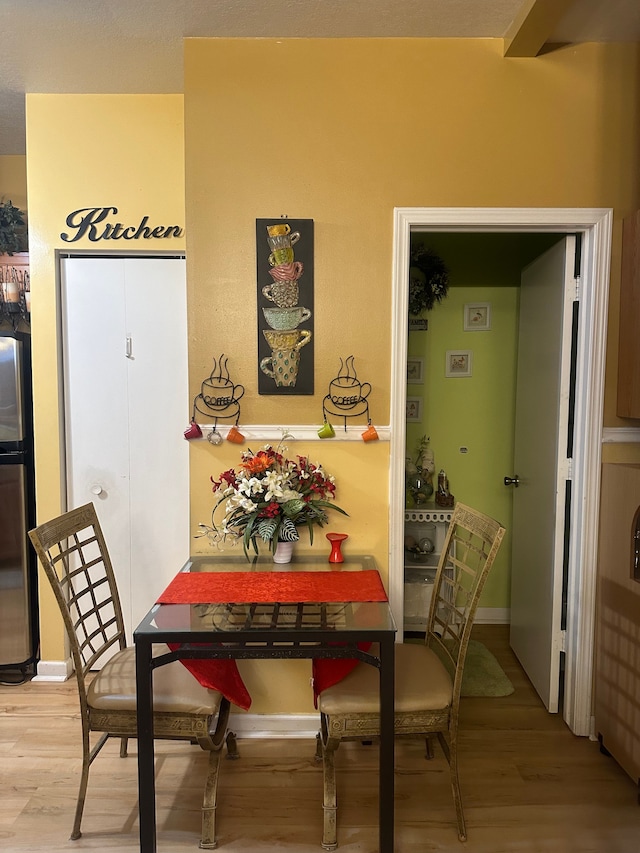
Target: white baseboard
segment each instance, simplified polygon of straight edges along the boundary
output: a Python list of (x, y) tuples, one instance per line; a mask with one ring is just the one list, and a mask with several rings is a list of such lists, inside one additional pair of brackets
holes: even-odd
[(602, 435), (602, 443), (635, 443), (640, 442), (640, 428), (634, 427), (615, 427), (611, 428), (603, 428)]
[(72, 675), (73, 669), (70, 658), (65, 661), (39, 661), (37, 665), (37, 673), (32, 680), (34, 682), (64, 682)]
[(475, 615), (474, 624), (510, 624), (510, 608), (505, 608), (478, 607)]
[(236, 713), (232, 712), (229, 722), (229, 728), (235, 733), (238, 738), (303, 738), (314, 740), (320, 728), (320, 721), (319, 714), (264, 715), (256, 714)]

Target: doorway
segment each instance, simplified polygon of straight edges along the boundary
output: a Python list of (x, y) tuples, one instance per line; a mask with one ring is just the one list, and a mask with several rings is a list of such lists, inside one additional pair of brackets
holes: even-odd
[[(566, 461), (568, 450), (572, 325), (580, 260), (575, 236), (558, 234), (468, 233), (440, 234), (416, 232), (411, 235), (412, 256), (430, 249), (449, 269), (450, 287), (446, 298), (428, 314), (428, 331), (409, 330), (409, 361), (418, 357), (423, 369), (418, 383), (408, 382), (407, 393), (420, 402), (421, 422), (407, 422), (407, 448), (416, 446), (421, 435), (428, 435), (437, 473), (442, 470), (456, 499), (500, 520), (508, 531), (486, 585), (476, 622), (510, 623), (511, 646), (549, 711), (557, 712), (563, 625), (562, 610), (566, 465), (560, 464), (560, 452)], [(469, 354), (468, 370), (448, 371), (446, 353)]]
[(407, 330), (407, 279), (411, 232), (422, 231), (435, 235), (450, 232), (488, 234), (495, 232), (522, 234), (581, 234), (583, 246), (583, 274), (580, 320), (576, 346), (578, 366), (576, 388), (573, 488), (574, 500), (571, 511), (572, 535), (568, 554), (565, 689), (563, 716), (574, 734), (591, 734), (591, 673), (593, 662), (593, 640), (596, 551), (605, 348), (608, 293), (608, 276), (612, 214), (610, 210), (592, 209), (448, 209), (400, 208), (395, 211), (394, 248), (392, 410), (390, 508), (390, 598), (396, 614), (402, 614), (403, 588), (402, 578), (404, 485)]

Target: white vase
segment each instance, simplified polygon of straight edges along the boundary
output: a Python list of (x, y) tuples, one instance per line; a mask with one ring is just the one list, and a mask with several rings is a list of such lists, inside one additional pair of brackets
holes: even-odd
[(291, 563), (294, 542), (290, 541), (286, 542), (278, 541), (273, 557), (273, 562), (280, 564)]

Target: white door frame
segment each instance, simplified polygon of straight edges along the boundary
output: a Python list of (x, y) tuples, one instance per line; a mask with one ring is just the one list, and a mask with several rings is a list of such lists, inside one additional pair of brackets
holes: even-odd
[(569, 553), (567, 619), (563, 718), (575, 735), (593, 736), (592, 709), (592, 684), (601, 454), (611, 240), (613, 213), (610, 209), (540, 208), (395, 208), (394, 213), (392, 288), (391, 436), (389, 532), (389, 597), (398, 625), (403, 625), (404, 465), (406, 450), (406, 361), (408, 338), (408, 276), (411, 232), (582, 233), (582, 274), (578, 339), (571, 528), (572, 532)]

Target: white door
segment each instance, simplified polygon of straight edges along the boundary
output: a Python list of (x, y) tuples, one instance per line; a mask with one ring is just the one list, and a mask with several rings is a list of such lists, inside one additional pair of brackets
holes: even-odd
[(185, 260), (181, 258), (107, 258), (73, 257), (61, 260), (66, 455), (67, 459), (67, 506), (71, 509), (93, 500), (103, 529), (117, 578), (128, 636), (189, 555), (189, 500), (188, 445), (182, 434), (190, 414), (188, 393)]
[(562, 605), (565, 505), (569, 469), (567, 455), (569, 428), (572, 304), (575, 293), (574, 267), (575, 259), (575, 237), (566, 237), (525, 269), (521, 279), (515, 433), (514, 474), (519, 480), (518, 486), (513, 485), (513, 515), (510, 642), (513, 649), (548, 710), (558, 712), (562, 640)]

